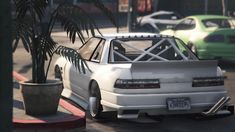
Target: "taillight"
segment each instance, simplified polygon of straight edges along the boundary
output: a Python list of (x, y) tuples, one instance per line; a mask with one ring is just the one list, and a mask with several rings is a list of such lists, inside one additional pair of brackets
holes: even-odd
[(205, 42), (216, 42), (214, 43), (219, 42), (224, 42), (225, 40), (225, 39), (224, 35), (216, 34), (212, 34), (214, 35), (209, 35), (206, 37), (204, 39)]
[(117, 79), (114, 85), (115, 88), (128, 89), (135, 89), (150, 88), (160, 88), (160, 84), (159, 79)]
[(192, 87), (202, 87), (215, 86), (219, 86), (224, 85), (224, 81), (225, 77), (196, 77), (198, 78), (193, 78)]

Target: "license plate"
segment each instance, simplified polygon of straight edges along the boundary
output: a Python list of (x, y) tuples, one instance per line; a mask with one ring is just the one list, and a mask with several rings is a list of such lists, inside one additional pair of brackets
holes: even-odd
[(168, 110), (189, 110), (191, 109), (190, 100), (189, 98), (168, 98), (167, 101)]

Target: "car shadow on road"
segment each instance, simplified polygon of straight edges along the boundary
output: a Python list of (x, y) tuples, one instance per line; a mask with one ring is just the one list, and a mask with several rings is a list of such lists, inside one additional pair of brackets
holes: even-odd
[(204, 132), (224, 132), (222, 131), (230, 132), (234, 132), (235, 128), (233, 124), (235, 120), (234, 116), (214, 117), (199, 118), (194, 115), (171, 115), (169, 116), (164, 116), (163, 120), (159, 121), (160, 120), (154, 120), (154, 118), (143, 117), (140, 119), (103, 119), (99, 121), (91, 120), (87, 119), (87, 127), (85, 131), (83, 132), (103, 131), (105, 130), (113, 132), (123, 132), (121, 131), (130, 132), (157, 132), (155, 131), (162, 132), (199, 132), (197, 131)]

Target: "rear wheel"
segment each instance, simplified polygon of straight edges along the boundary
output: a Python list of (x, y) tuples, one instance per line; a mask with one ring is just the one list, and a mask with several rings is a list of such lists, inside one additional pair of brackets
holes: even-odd
[(98, 84), (94, 81), (94, 83), (93, 81), (90, 88), (89, 101), (89, 113), (91, 117), (96, 119), (100, 118), (101, 110), (102, 112), (102, 107), (100, 101), (101, 101), (101, 97), (99, 88)]
[(56, 64), (54, 71), (55, 76), (54, 74), (56, 80), (57, 79), (58, 79), (62, 81), (62, 77), (60, 67), (57, 65)]

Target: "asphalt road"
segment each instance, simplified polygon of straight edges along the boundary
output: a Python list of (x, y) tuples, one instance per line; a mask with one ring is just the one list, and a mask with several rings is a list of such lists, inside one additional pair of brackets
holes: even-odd
[[(191, 116), (167, 116), (161, 121), (144, 116), (140, 119), (134, 120), (122, 120), (114, 118), (106, 118), (98, 121), (87, 119), (87, 124), (85, 132), (144, 132), (184, 132), (235, 132), (235, 116), (211, 118), (205, 119), (196, 119)], [(14, 65), (14, 70), (27, 77), (27, 78), (31, 78), (31, 59), (29, 55), (25, 51), (21, 44), (13, 55)], [(232, 98), (232, 103), (235, 104), (235, 61), (221, 61), (220, 64), (221, 68), (225, 71), (224, 75), (228, 77), (225, 82), (226, 89), (228, 90), (229, 94)], [(59, 43), (64, 44), (68, 44), (66, 37), (59, 36), (55, 36)], [(53, 78), (53, 68), (51, 68), (49, 74), (49, 78)], [(73, 45), (67, 45), (74, 48), (78, 48), (79, 43)]]

